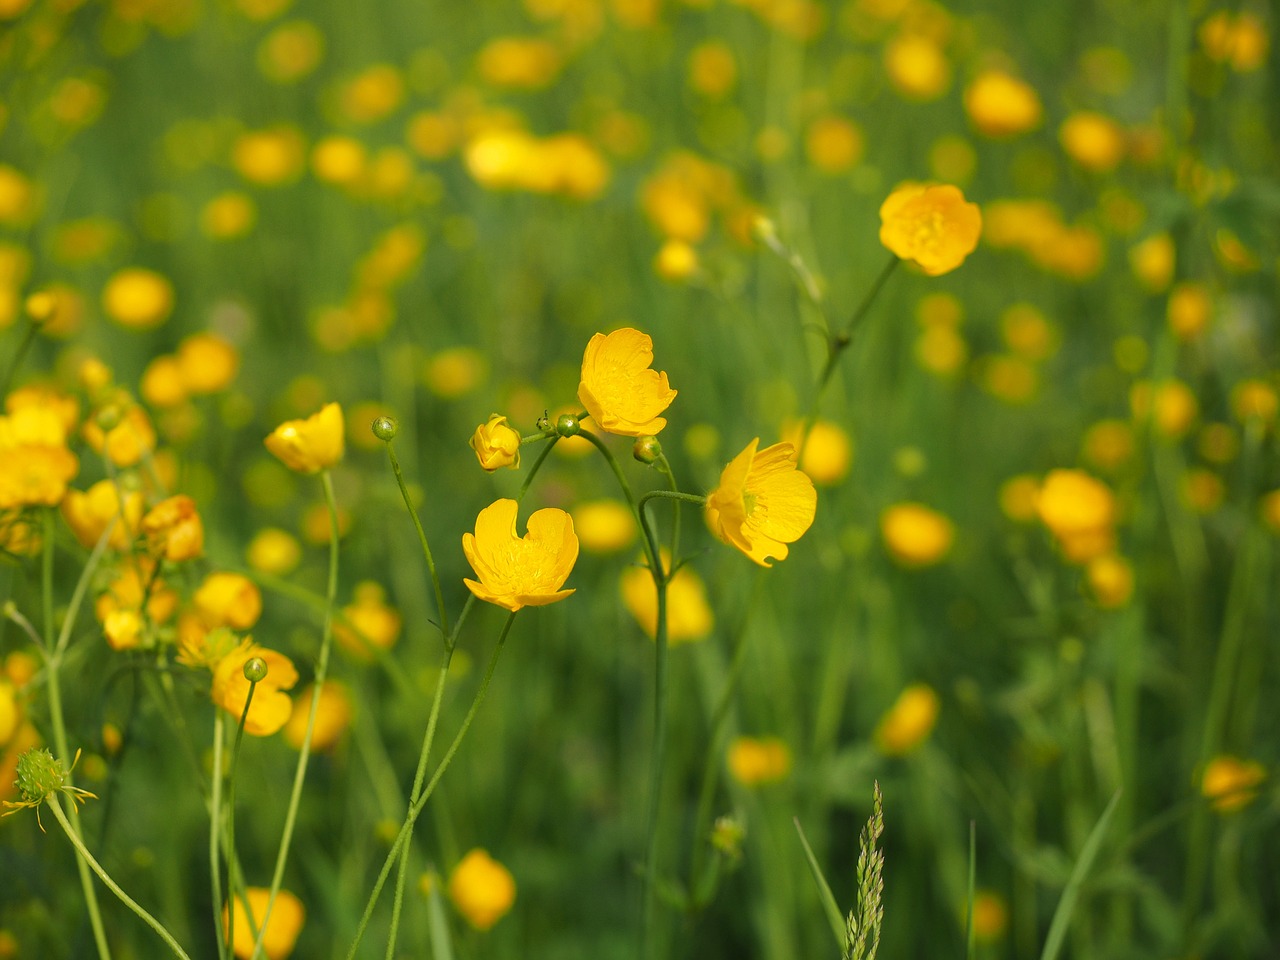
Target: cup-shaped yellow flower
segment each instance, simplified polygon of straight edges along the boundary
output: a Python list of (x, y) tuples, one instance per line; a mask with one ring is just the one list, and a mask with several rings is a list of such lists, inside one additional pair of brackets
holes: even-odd
[(652, 340), (648, 335), (632, 328), (622, 328), (607, 335), (598, 333), (590, 340), (584, 353), (578, 397), (594, 421), (607, 433), (636, 437), (658, 434), (665, 426), (667, 420), (660, 415), (675, 398), (677, 391), (670, 388), (667, 374), (650, 369), (653, 359)]
[(787, 545), (799, 539), (811, 525), (816, 511), (816, 491), (809, 477), (797, 469), (796, 451), (791, 443), (782, 442), (757, 452), (758, 437), (723, 469), (718, 488), (707, 497), (706, 518), (711, 531), (722, 541), (739, 549), (759, 565), (770, 566), (768, 558), (785, 559), (789, 553)]
[(502, 467), (518, 468), (520, 463), (520, 435), (516, 430), (508, 425), (506, 417), (495, 413), (490, 415), (487, 423), (479, 425), (468, 443), (475, 452), (481, 467), (487, 472), (493, 472)]
[(481, 511), (476, 520), (475, 533), (463, 534), (463, 551), (480, 581), (465, 579), (465, 583), (475, 596), (514, 612), (525, 606), (541, 606), (560, 600), (575, 591), (560, 589), (573, 568), (580, 548), (571, 517), (561, 509), (549, 508), (538, 510), (529, 517), (526, 536), (518, 537), (516, 529), (518, 505), (514, 499), (500, 499)]
[(292, 470), (305, 473), (315, 473), (335, 465), (344, 455), (344, 419), (339, 403), (331, 402), (309, 418), (287, 421), (276, 428), (264, 441), (267, 449)]
[(885, 200), (880, 209), (881, 223), (880, 242), (899, 258), (914, 262), (929, 276), (938, 276), (957, 268), (976, 247), (982, 225), (981, 211), (977, 205), (967, 201), (956, 186), (909, 183), (899, 187)]

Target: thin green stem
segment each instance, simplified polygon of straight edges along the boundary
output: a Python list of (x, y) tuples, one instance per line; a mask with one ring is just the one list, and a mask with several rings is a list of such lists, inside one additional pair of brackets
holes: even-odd
[(668, 652), (667, 590), (669, 580), (661, 561), (657, 537), (644, 508), (655, 495), (678, 500), (690, 496), (663, 491), (653, 491), (642, 498), (637, 510), (651, 558), (650, 570), (657, 596), (653, 723), (653, 737), (648, 794), (647, 831), (642, 919), (639, 943), (641, 960), (654, 956), (658, 938), (654, 929), (658, 888), (658, 834), (659, 812), (667, 733), (667, 686), (666, 681)]
[[(674, 563), (679, 554), (679, 543), (681, 528), (681, 512), (678, 505), (673, 514), (669, 549)], [(670, 492), (675, 493), (679, 492), (677, 483), (669, 461), (664, 452), (660, 453), (657, 462), (659, 469), (667, 479)]]
[[(504, 623), (480, 686), (459, 730), (420, 796), (413, 803), (407, 817), (388, 852), (371, 892), (357, 929), (356, 935), (347, 955), (347, 960), (354, 960), (360, 943), (371, 919), (382, 889), (402, 848), (408, 843), (414, 824), (455, 755), (485, 697), (506, 639), (515, 618), (513, 611)], [(458, 623), (463, 620), (469, 607), (465, 607)]]
[(416, 530), (434, 588), (441, 634), (448, 644), (449, 628), (447, 612), (444, 601), (441, 581), (436, 568), (428, 540), (416, 509), (413, 504), (397, 457), (394, 450), (393, 441), (387, 440), (385, 445), (392, 470)]
[(311, 751), (311, 743), (317, 717), (320, 696), (326, 679), (333, 637), (333, 624), (338, 582), (339, 538), (338, 510), (331, 474), (326, 468), (320, 475), (330, 518), (330, 553), (326, 596), (327, 602), (320, 649), (316, 668), (306, 730), (299, 752), (299, 756), (266, 908), (250, 960), (256, 960), (262, 953), (264, 940), (274, 903), (282, 883)]
[[(227, 815), (225, 827), (227, 863), (238, 862), (235, 835), (235, 792), (237, 767), (245, 729), (245, 725), (258, 681), (250, 680), (250, 685), (243, 710), (239, 719), (235, 738), (233, 743), (230, 766), (227, 781)], [(234, 937), (235, 911), (232, 904), (228, 904), (228, 914), (226, 938), (223, 947), (227, 960), (231, 960)], [(251, 907), (246, 896), (243, 901), (250, 925), (250, 930), (256, 934), (260, 932), (251, 913)], [(215, 779), (220, 777), (221, 771), (215, 768), (214, 773)]]
[(178, 957), (187, 960), (191, 959), (165, 927), (135, 901), (124, 892), (92, 855), (84, 844), (77, 830), (73, 827), (56, 796), (50, 796), (47, 802), (79, 856), (78, 861), (84, 864), (95, 873), (108, 889), (148, 925), (152, 927)]
[(225, 734), (221, 710), (216, 710), (214, 718), (214, 733), (212, 751), (212, 778), (210, 798), (210, 818), (209, 851), (212, 896), (211, 901), (218, 957), (225, 956), (227, 944), (221, 917), (222, 897), (219, 845), (222, 815), (222, 771)]
[(534, 478), (560, 438), (556, 435), (552, 437), (536, 458), (520, 487), (516, 497), (517, 502), (521, 502), (526, 494)]
[(14, 379), (34, 340), (40, 325), (29, 320), (23, 338), (16, 351), (4, 378), (3, 384), (0, 388), (0, 395), (7, 395)]

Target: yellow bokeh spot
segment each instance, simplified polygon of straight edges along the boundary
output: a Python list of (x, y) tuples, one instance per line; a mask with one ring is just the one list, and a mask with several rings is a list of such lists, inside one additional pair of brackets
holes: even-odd
[(171, 283), (157, 272), (137, 267), (120, 270), (109, 279), (102, 292), (102, 307), (107, 316), (122, 326), (134, 329), (147, 329), (161, 324), (168, 318), (174, 307), (174, 292)]

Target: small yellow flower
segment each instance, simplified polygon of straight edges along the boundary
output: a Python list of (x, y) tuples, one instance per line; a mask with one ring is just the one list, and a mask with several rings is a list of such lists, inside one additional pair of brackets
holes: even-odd
[(901, 503), (886, 508), (880, 518), (881, 534), (891, 555), (900, 565), (911, 568), (927, 567), (940, 562), (950, 550), (954, 539), (954, 526), (946, 516), (920, 503)]
[[(845, 479), (851, 467), (853, 456), (853, 442), (845, 429), (832, 421), (818, 419), (813, 423), (803, 447), (800, 465), (803, 472), (818, 486), (833, 486)], [(783, 423), (782, 438), (800, 450), (802, 442), (803, 421), (790, 420)]]
[[(691, 566), (683, 565), (670, 579), (667, 586), (667, 640), (672, 645), (704, 639), (714, 627), (714, 616), (707, 600), (705, 586)], [(657, 616), (657, 594), (650, 571), (644, 566), (631, 566), (622, 573), (621, 591), (624, 604), (640, 626), (651, 639), (656, 638)], [(670, 558), (664, 549), (662, 557), (664, 568), (669, 568)]]
[(160, 502), (142, 518), (141, 529), (147, 540), (152, 553), (157, 557), (176, 562), (199, 557), (203, 551), (203, 526), (193, 498), (185, 495), (177, 495)]
[(174, 306), (174, 289), (167, 279), (154, 271), (134, 267), (121, 270), (110, 278), (102, 293), (102, 304), (104, 312), (120, 325), (134, 329), (147, 329), (158, 325), (168, 318)]
[(309, 418), (287, 421), (276, 428), (264, 441), (267, 449), (292, 470), (305, 473), (315, 473), (335, 465), (344, 456), (344, 422), (341, 407), (335, 402), (331, 402)]
[[(349, 726), (354, 714), (354, 706), (351, 694), (345, 685), (333, 680), (326, 680), (320, 691), (315, 724), (312, 730), (311, 747), (312, 751), (324, 751), (335, 745)], [(292, 712), (283, 730), (283, 738), (295, 749), (300, 749), (306, 733), (314, 687), (308, 686), (295, 699)]]
[(1105, 173), (1114, 170), (1123, 158), (1126, 146), (1124, 132), (1117, 122), (1106, 115), (1090, 111), (1078, 111), (1073, 113), (1064, 121), (1059, 130), (1059, 139), (1065, 151), (1080, 166), (1094, 173)]
[(575, 529), (582, 547), (589, 552), (602, 554), (616, 552), (629, 546), (635, 541), (638, 530), (634, 515), (625, 504), (618, 500), (604, 499), (577, 504), (571, 511)]
[(488, 930), (510, 911), (516, 896), (516, 886), (513, 876), (507, 868), (493, 858), (483, 849), (475, 848), (468, 852), (452, 871), (448, 885), (448, 894), (454, 905), (471, 926), (478, 930)]
[(238, 721), (244, 712), (251, 684), (242, 671), (247, 660), (254, 657), (261, 658), (267, 665), (267, 676), (254, 687), (252, 703), (245, 719), (245, 733), (256, 736), (269, 736), (280, 730), (288, 720), (292, 712), (292, 700), (284, 691), (292, 688), (298, 680), (298, 674), (291, 660), (279, 652), (258, 646), (247, 637), (241, 644), (219, 660), (214, 668), (211, 695), (213, 702), (228, 712)]
[(301, 558), (301, 547), (296, 537), (283, 530), (276, 528), (266, 528), (257, 533), (246, 549), (246, 560), (250, 567), (260, 572), (278, 575), (288, 574), (296, 568)]
[(208, 628), (226, 626), (238, 630), (247, 630), (256, 624), (262, 612), (262, 598), (258, 587), (244, 575), (228, 572), (214, 572), (207, 576), (194, 595), (194, 604), (202, 622)]
[(910, 685), (903, 690), (895, 702), (880, 720), (874, 734), (875, 743), (883, 753), (890, 755), (903, 755), (915, 749), (928, 737), (935, 725), (939, 709), (939, 699), (934, 689), (925, 683)]
[(1265, 769), (1257, 762), (1232, 756), (1220, 755), (1212, 759), (1205, 768), (1201, 784), (1202, 795), (1211, 800), (1215, 809), (1221, 813), (1233, 812), (1243, 808), (1255, 799), (1258, 787), (1266, 777)]
[(502, 467), (517, 469), (520, 464), (520, 433), (508, 425), (506, 416), (494, 413), (485, 424), (479, 425), (470, 439), (469, 444), (474, 451), (481, 466), (485, 471), (491, 473)]
[(706, 521), (713, 533), (725, 543), (736, 547), (761, 566), (770, 566), (769, 559), (785, 560), (789, 551), (787, 545), (799, 539), (812, 524), (816, 511), (817, 493), (809, 477), (797, 469), (795, 447), (789, 443), (777, 443), (757, 453), (759, 438), (755, 439), (722, 470), (719, 486), (706, 499)]
[(753, 787), (781, 781), (787, 777), (791, 768), (791, 753), (785, 742), (776, 737), (759, 738), (737, 737), (730, 743), (727, 760), (731, 775), (744, 786)]
[(475, 533), (463, 534), (463, 550), (479, 581), (464, 579), (465, 584), (476, 597), (514, 612), (525, 606), (541, 606), (560, 600), (575, 591), (560, 589), (572, 570), (579, 551), (579, 545), (570, 516), (562, 510), (551, 508), (539, 509), (528, 518), (528, 533), (521, 539), (516, 532), (518, 505), (514, 499), (500, 499), (481, 511), (477, 518)]
[[(273, 906), (263, 941), (263, 951), (268, 960), (283, 960), (291, 954), (305, 920), (305, 908), (297, 896), (285, 889), (279, 889)], [(246, 891), (249, 909), (245, 909), (244, 901), (238, 896), (235, 901), (233, 948), (235, 956), (244, 960), (252, 955), (256, 938), (255, 931), (250, 927), (249, 912), (258, 924), (266, 915), (270, 892), (268, 888), (248, 887)], [(225, 906), (222, 914), (224, 930), (228, 927), (228, 912)]]
[(1085, 569), (1086, 579), (1098, 605), (1104, 608), (1116, 608), (1124, 606), (1132, 595), (1134, 587), (1134, 576), (1132, 565), (1123, 557), (1113, 554), (1104, 554), (1090, 559)]
[(1168, 326), (1179, 340), (1190, 340), (1199, 335), (1208, 325), (1213, 316), (1214, 304), (1209, 288), (1203, 283), (1191, 281), (1182, 281), (1174, 286), (1170, 291), (1166, 309), (1166, 315)]
[(1060, 469), (1049, 472), (1042, 485), (1037, 500), (1037, 512), (1041, 520), (1056, 538), (1068, 561), (1082, 564), (1112, 551), (1115, 539), (1114, 530), (1116, 510), (1114, 496), (1106, 485), (1082, 471), (1069, 469)]
[(920, 34), (904, 33), (885, 45), (884, 64), (890, 80), (901, 96), (909, 100), (922, 101), (934, 100), (945, 93), (951, 82), (951, 63), (934, 38)]
[(373, 654), (371, 648), (389, 650), (396, 642), (400, 633), (402, 622), (400, 614), (385, 602), (386, 598), (384, 589), (377, 582), (365, 581), (357, 585), (354, 591), (354, 603), (343, 608), (342, 613), (345, 621), (334, 624), (334, 637), (347, 651), (360, 660), (369, 660)]
[(196, 395), (217, 393), (227, 389), (234, 380), (239, 368), (240, 359), (239, 353), (233, 345), (215, 334), (199, 333), (186, 337), (179, 345), (176, 357), (182, 379), (187, 391)]
[(667, 375), (650, 369), (653, 360), (652, 339), (634, 328), (622, 328), (607, 335), (598, 333), (590, 340), (584, 353), (578, 397), (594, 421), (606, 432), (635, 437), (658, 434), (665, 426), (667, 421), (660, 415), (676, 397), (677, 391), (670, 388)]
[(1041, 102), (1034, 89), (1020, 79), (999, 70), (988, 70), (977, 77), (966, 89), (964, 95), (964, 106), (971, 122), (982, 133), (991, 137), (1007, 137), (1026, 132), (1038, 126), (1042, 116)]
[(958, 188), (951, 185), (906, 184), (898, 188), (885, 200), (880, 209), (881, 225), (880, 242), (899, 258), (912, 261), (930, 276), (942, 275), (958, 267), (976, 247), (982, 228), (982, 216), (978, 205), (966, 201)]

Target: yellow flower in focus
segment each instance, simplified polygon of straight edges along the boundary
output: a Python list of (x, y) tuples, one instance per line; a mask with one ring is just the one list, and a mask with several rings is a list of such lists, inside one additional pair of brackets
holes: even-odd
[(1183, 281), (1174, 286), (1169, 295), (1166, 310), (1167, 323), (1170, 329), (1179, 340), (1190, 340), (1199, 335), (1207, 326), (1213, 315), (1213, 301), (1206, 285), (1199, 282)]
[[(305, 910), (300, 900), (288, 890), (280, 889), (277, 893), (263, 941), (263, 952), (269, 960), (283, 960), (291, 954), (305, 920)], [(265, 916), (270, 896), (269, 888), (247, 887), (246, 892), (249, 910), (245, 909), (244, 901), (237, 895), (234, 907), (233, 949), (236, 957), (245, 960), (252, 955), (256, 939), (255, 932), (249, 925), (249, 912), (259, 924)], [(224, 905), (222, 917), (225, 932), (228, 927), (228, 911)]]
[(891, 82), (900, 95), (909, 100), (924, 101), (937, 99), (947, 91), (951, 82), (951, 65), (944, 52), (932, 37), (904, 32), (885, 46), (884, 63)]
[(196, 395), (217, 393), (226, 390), (234, 380), (239, 369), (240, 359), (239, 351), (231, 344), (219, 336), (209, 333), (197, 333), (183, 339), (179, 345), (176, 356), (179, 369), (184, 385), (189, 392)]
[(1049, 472), (1041, 486), (1037, 504), (1037, 512), (1041, 520), (1054, 536), (1067, 559), (1074, 563), (1083, 564), (1097, 557), (1111, 553), (1114, 545), (1115, 501), (1111, 491), (1106, 485), (1082, 471), (1071, 469), (1059, 469)]
[(759, 738), (737, 737), (729, 745), (727, 759), (729, 770), (734, 779), (744, 786), (753, 787), (782, 781), (788, 776), (792, 763), (791, 753), (785, 742), (775, 737)]
[(976, 77), (964, 91), (964, 106), (971, 123), (984, 135), (996, 138), (1013, 136), (1033, 129), (1040, 124), (1042, 115), (1040, 100), (1034, 89), (1020, 79), (999, 70), (988, 70)]
[(302, 134), (294, 127), (286, 125), (268, 129), (246, 132), (234, 142), (231, 162), (243, 179), (259, 186), (279, 186), (296, 180), (301, 174), (305, 164), (306, 145)]
[(957, 268), (976, 247), (982, 227), (982, 215), (977, 205), (967, 202), (959, 189), (951, 185), (905, 184), (889, 195), (880, 208), (880, 242), (899, 258), (914, 262), (929, 276), (939, 276)]
[[(315, 724), (312, 730), (311, 747), (312, 751), (325, 751), (334, 746), (349, 726), (354, 715), (354, 706), (351, 694), (345, 685), (333, 680), (326, 680), (320, 691)], [(314, 687), (309, 685), (294, 700), (292, 712), (283, 729), (282, 735), (287, 743), (295, 749), (300, 749), (306, 735)]]
[(483, 931), (489, 929), (510, 911), (516, 896), (516, 886), (513, 876), (507, 868), (493, 858), (483, 849), (476, 848), (469, 851), (452, 871), (448, 884), (448, 896), (459, 912), (473, 928)]
[[(848, 433), (839, 425), (831, 421), (818, 419), (814, 421), (801, 455), (800, 468), (817, 486), (833, 486), (845, 479), (851, 467), (853, 456), (853, 443)], [(783, 440), (792, 444), (798, 451), (801, 447), (804, 422), (795, 420), (790, 420), (783, 423), (781, 435)]]
[(934, 689), (925, 683), (911, 685), (904, 689), (890, 708), (881, 718), (874, 733), (874, 739), (878, 748), (887, 755), (904, 755), (919, 747), (930, 734), (935, 725), (940, 706), (939, 699)]
[(147, 539), (150, 551), (158, 558), (178, 562), (199, 557), (203, 551), (203, 527), (193, 499), (186, 495), (175, 495), (159, 503), (146, 513), (141, 522), (141, 530)]
[(1089, 560), (1085, 569), (1086, 579), (1096, 601), (1100, 607), (1111, 609), (1121, 607), (1127, 604), (1132, 595), (1134, 587), (1134, 576), (1132, 565), (1124, 558), (1114, 554), (1102, 554)]
[(482, 468), (487, 472), (491, 473), (502, 467), (517, 469), (520, 464), (520, 433), (508, 425), (506, 416), (495, 413), (490, 415), (489, 420), (477, 427), (469, 442)]
[(638, 531), (634, 516), (626, 504), (616, 500), (606, 499), (580, 503), (571, 510), (575, 531), (580, 541), (581, 547), (589, 552), (600, 554), (614, 553), (628, 547), (635, 541)]
[(916, 503), (901, 503), (885, 508), (880, 517), (881, 533), (889, 553), (898, 564), (910, 568), (923, 568), (940, 562), (950, 550), (954, 539), (954, 525), (946, 516), (922, 504)]
[(174, 307), (174, 289), (167, 279), (154, 271), (136, 267), (119, 270), (109, 279), (102, 292), (102, 307), (107, 316), (122, 326), (134, 329), (149, 329), (162, 323), (168, 318)]
[(1215, 756), (1205, 767), (1201, 784), (1201, 794), (1211, 801), (1218, 813), (1229, 813), (1242, 809), (1256, 798), (1257, 788), (1266, 778), (1266, 772), (1258, 762), (1227, 755)]
[(299, 678), (291, 659), (276, 651), (257, 646), (250, 638), (246, 638), (214, 666), (211, 696), (214, 704), (229, 712), (237, 722), (244, 712), (251, 684), (243, 672), (244, 665), (250, 658), (259, 657), (267, 664), (267, 676), (256, 684), (244, 728), (246, 733), (255, 736), (269, 736), (282, 729), (292, 713), (292, 702), (285, 690), (291, 689)]
[(584, 353), (578, 397), (594, 421), (606, 432), (633, 437), (656, 435), (666, 426), (666, 419), (660, 416), (675, 398), (677, 391), (670, 388), (667, 375), (650, 369), (653, 359), (652, 338), (628, 326), (606, 335), (598, 332), (591, 338)]
[(209, 628), (225, 626), (238, 630), (247, 630), (257, 623), (262, 611), (262, 598), (258, 587), (244, 575), (228, 572), (214, 572), (207, 575), (193, 597), (194, 604), (204, 625)]
[(333, 466), (341, 460), (344, 454), (344, 422), (341, 407), (337, 402), (330, 402), (310, 418), (287, 421), (276, 428), (264, 441), (268, 450), (292, 470), (304, 473), (315, 473)]
[(118, 551), (126, 550), (139, 531), (143, 508), (143, 495), (137, 490), (125, 491), (122, 511), (118, 484), (106, 478), (92, 485), (87, 491), (69, 490), (61, 505), (61, 511), (77, 540), (87, 549), (92, 548), (113, 520), (115, 524), (108, 542), (111, 548)]
[(1106, 173), (1115, 169), (1123, 158), (1126, 145), (1124, 132), (1116, 121), (1102, 114), (1088, 111), (1078, 111), (1069, 115), (1059, 128), (1059, 140), (1067, 154), (1080, 166), (1094, 173)]
[(463, 551), (480, 581), (463, 579), (474, 596), (514, 612), (525, 606), (541, 606), (560, 600), (575, 591), (560, 589), (572, 570), (579, 551), (579, 545), (570, 516), (562, 510), (551, 508), (539, 509), (528, 518), (526, 535), (521, 539), (516, 532), (518, 505), (515, 500), (500, 499), (481, 511), (477, 518), (475, 533), (463, 534)]
[(292, 572), (301, 560), (301, 547), (297, 539), (286, 531), (276, 528), (266, 528), (257, 533), (246, 548), (246, 561), (251, 568), (260, 572), (280, 576)]
[(399, 636), (402, 624), (400, 614), (386, 603), (386, 594), (381, 585), (371, 581), (363, 581), (357, 585), (354, 591), (354, 603), (343, 608), (341, 613), (346, 622), (337, 622), (334, 626), (334, 635), (342, 647), (358, 659), (368, 661), (372, 655), (372, 648), (388, 650), (395, 644)]
[[(705, 639), (714, 628), (714, 615), (707, 601), (705, 586), (692, 567), (686, 564), (682, 566), (669, 581), (667, 587), (667, 641), (672, 645)], [(623, 603), (649, 638), (656, 639), (657, 625), (657, 592), (648, 567), (632, 566), (623, 571), (620, 584)], [(663, 567), (669, 569), (670, 558), (664, 549), (662, 557)]]
[(785, 560), (789, 551), (787, 545), (799, 539), (812, 524), (816, 511), (817, 496), (813, 483), (807, 475), (797, 469), (796, 452), (793, 444), (781, 442), (757, 452), (759, 437), (755, 439), (722, 470), (719, 485), (707, 498), (705, 513), (708, 526), (721, 541), (737, 548), (758, 564), (770, 567), (769, 558)]

